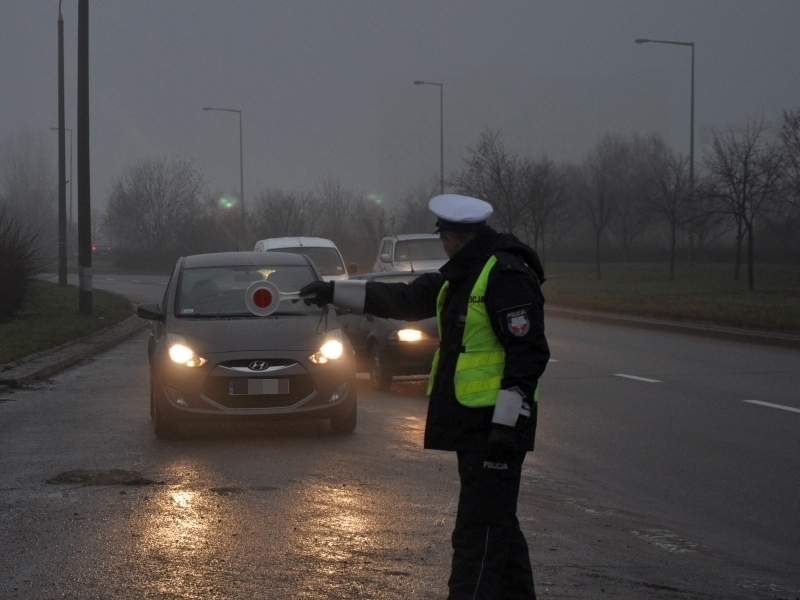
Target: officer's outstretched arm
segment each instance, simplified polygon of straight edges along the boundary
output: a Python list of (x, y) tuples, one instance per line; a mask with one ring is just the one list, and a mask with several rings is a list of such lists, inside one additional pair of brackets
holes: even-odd
[(318, 306), (323, 306), (327, 304), (333, 304), (339, 308), (343, 308), (357, 314), (363, 314), (366, 291), (366, 282), (361, 280), (328, 282), (319, 281), (313, 282), (305, 286), (299, 292), (307, 305), (314, 304)]
[(429, 273), (420, 276), (409, 284), (395, 283), (367, 282), (363, 280), (351, 280), (324, 282), (319, 281), (310, 283), (299, 291), (307, 304), (315, 304), (319, 306), (331, 304), (358, 314), (368, 313), (383, 318), (392, 318), (413, 321), (435, 316), (436, 312), (436, 298), (443, 281), (439, 273)]

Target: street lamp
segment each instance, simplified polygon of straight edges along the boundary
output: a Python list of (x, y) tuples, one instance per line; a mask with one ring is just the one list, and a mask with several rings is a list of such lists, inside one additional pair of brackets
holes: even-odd
[(661, 40), (640, 39), (635, 40), (635, 44), (654, 43), (687, 46), (691, 47), (691, 97), (690, 120), (690, 174), (690, 190), (691, 198), (694, 199), (694, 189), (695, 185), (694, 176), (694, 109), (695, 102), (694, 85), (694, 42), (685, 42)]
[(203, 107), (202, 111), (221, 111), (238, 113), (239, 117), (240, 157), (240, 201), (241, 205), (240, 214), (244, 215), (244, 204), (243, 181), (243, 157), (242, 134), (242, 111), (238, 109)]
[(59, 263), (58, 272), (59, 286), (67, 286), (67, 248), (66, 203), (65, 176), (64, 143), (65, 104), (64, 93), (64, 39), (63, 30), (64, 26), (60, 0), (57, 26), (58, 34), (58, 124), (59, 165), (58, 216), (58, 259)]
[(443, 149), (443, 84), (441, 83), (422, 81), (413, 81), (414, 85), (429, 85), (438, 86), (440, 90), (440, 193), (444, 195), (444, 172)]
[[(69, 132), (70, 136), (70, 142), (69, 140), (70, 150), (70, 158), (69, 177), (68, 181), (70, 185), (69, 208), (69, 220), (70, 224), (74, 224), (73, 217), (73, 205), (72, 182), (72, 174), (73, 170), (72, 165), (72, 135), (73, 130), (69, 128), (65, 128), (65, 131)], [(50, 130), (58, 131), (59, 127), (51, 127)], [(64, 185), (68, 182), (63, 182)]]

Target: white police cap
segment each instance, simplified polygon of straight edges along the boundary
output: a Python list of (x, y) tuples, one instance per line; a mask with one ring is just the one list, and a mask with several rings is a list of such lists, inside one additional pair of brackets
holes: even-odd
[(484, 227), (488, 218), (493, 212), (493, 208), (489, 203), (479, 199), (455, 194), (446, 194), (433, 197), (428, 204), (429, 209), (437, 218), (436, 226), (437, 232), (441, 230), (461, 232), (477, 231)]

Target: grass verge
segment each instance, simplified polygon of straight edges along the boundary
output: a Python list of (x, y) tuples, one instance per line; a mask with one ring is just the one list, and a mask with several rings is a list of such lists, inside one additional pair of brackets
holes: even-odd
[(12, 321), (0, 323), (0, 365), (15, 360), (30, 354), (53, 347), (72, 340), (87, 336), (105, 327), (119, 322), (133, 314), (133, 308), (129, 300), (102, 290), (93, 290), (93, 311), (91, 315), (78, 315), (78, 290), (75, 286), (60, 287), (52, 282), (34, 281), (29, 283), (23, 308)]
[(547, 281), (543, 287), (547, 303), (552, 306), (694, 321), (788, 332), (800, 332), (800, 272), (799, 268), (757, 265), (755, 271), (756, 291), (748, 291), (746, 271), (742, 273), (742, 280), (734, 282), (732, 266), (685, 267), (676, 269), (676, 279), (670, 282), (668, 268), (664, 265), (602, 265), (602, 280), (597, 280), (594, 264), (565, 264), (553, 263), (546, 267)]

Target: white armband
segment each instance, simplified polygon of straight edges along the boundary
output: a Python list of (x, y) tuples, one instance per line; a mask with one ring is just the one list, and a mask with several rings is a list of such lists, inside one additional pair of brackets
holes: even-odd
[(522, 396), (517, 392), (513, 390), (506, 390), (502, 389), (498, 393), (493, 415), (492, 423), (513, 427), (515, 426), (522, 410), (523, 402)]
[(365, 302), (366, 290), (366, 281), (362, 280), (342, 280), (334, 282), (334, 287), (333, 304), (338, 307), (349, 310), (358, 315), (363, 314)]

